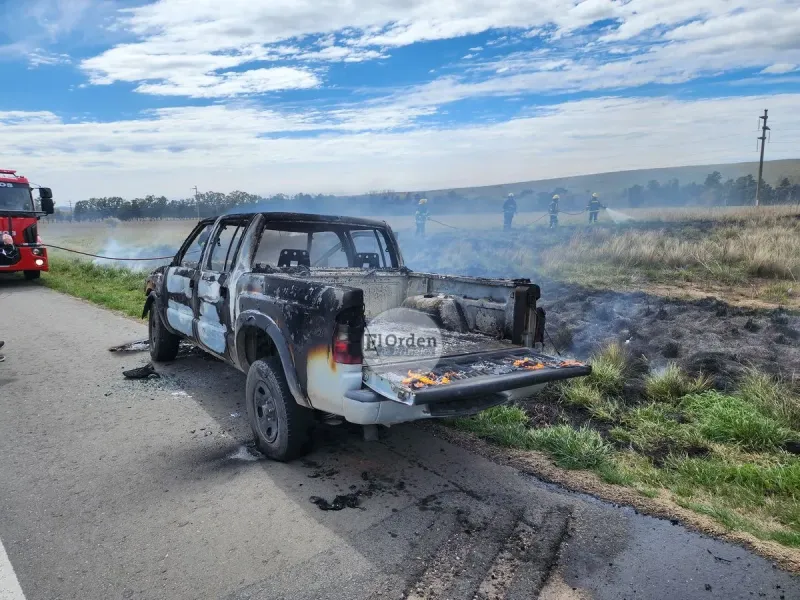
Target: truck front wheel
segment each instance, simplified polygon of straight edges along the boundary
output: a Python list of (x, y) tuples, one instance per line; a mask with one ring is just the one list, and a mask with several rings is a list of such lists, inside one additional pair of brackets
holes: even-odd
[(24, 276), (26, 280), (32, 280), (39, 279), (41, 275), (41, 271), (35, 270), (27, 270), (25, 271), (24, 272)]
[(157, 311), (156, 305), (150, 307), (148, 324), (150, 353), (152, 360), (159, 362), (167, 362), (175, 359), (179, 350), (180, 338), (166, 330)]
[(314, 412), (297, 404), (289, 389), (279, 356), (253, 362), (248, 371), (246, 390), (246, 405), (248, 417), (259, 450), (272, 460), (287, 461), (303, 456), (309, 449)]

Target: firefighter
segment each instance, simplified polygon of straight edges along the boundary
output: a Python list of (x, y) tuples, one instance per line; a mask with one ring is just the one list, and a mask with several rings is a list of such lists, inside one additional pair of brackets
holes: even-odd
[(424, 237), (425, 233), (425, 224), (429, 217), (429, 214), (427, 206), (427, 199), (423, 198), (420, 199), (415, 213), (416, 231), (416, 236)]
[(509, 193), (503, 205), (504, 219), (504, 231), (509, 231), (511, 228), (512, 221), (517, 211), (517, 204), (513, 193)]
[(558, 227), (559, 203), (560, 197), (557, 193), (553, 197), (548, 209), (549, 214), (550, 218), (549, 228), (554, 229)]
[(598, 220), (598, 216), (600, 209), (605, 209), (606, 207), (600, 203), (598, 193), (593, 193), (589, 202), (587, 206), (587, 210), (589, 213), (589, 223), (596, 223)]
[(0, 235), (0, 264), (13, 264), (18, 255), (18, 250), (14, 244), (13, 239), (8, 233), (2, 232)]

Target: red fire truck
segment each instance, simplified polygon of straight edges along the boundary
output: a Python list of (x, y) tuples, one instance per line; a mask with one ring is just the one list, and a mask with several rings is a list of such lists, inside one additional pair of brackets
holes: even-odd
[[(42, 244), (38, 232), (38, 221), (42, 216), (54, 213), (54, 204), (50, 188), (31, 186), (27, 178), (17, 175), (15, 170), (0, 169), (0, 273), (22, 271), (26, 279), (38, 279), (41, 273), (48, 270), (47, 250)], [(32, 192), (33, 189), (38, 189), (40, 206), (37, 208)]]

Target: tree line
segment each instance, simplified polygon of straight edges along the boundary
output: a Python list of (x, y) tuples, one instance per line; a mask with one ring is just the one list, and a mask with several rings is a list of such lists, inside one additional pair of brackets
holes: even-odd
[[(440, 214), (499, 211), (504, 198), (478, 195), (465, 196), (453, 190), (428, 194), (383, 190), (357, 196), (312, 195), (302, 193), (291, 196), (280, 194), (265, 197), (241, 191), (227, 193), (213, 192), (198, 193), (195, 197), (170, 200), (163, 196), (149, 196), (129, 200), (119, 197), (90, 198), (76, 202), (71, 213), (60, 208), (54, 216), (55, 220), (93, 221), (114, 218), (124, 221), (158, 219), (193, 219), (209, 217), (233, 211), (259, 210), (266, 211), (292, 211), (362, 215), (392, 215), (412, 213), (419, 199), (424, 196), (428, 199), (430, 208)], [(756, 179), (751, 175), (723, 181), (720, 172), (709, 173), (702, 185), (695, 182), (682, 185), (674, 178), (664, 182), (652, 180), (645, 186), (637, 184), (605, 197), (604, 201), (633, 208), (668, 206), (726, 206), (753, 205), (756, 193)], [(554, 194), (560, 194), (562, 210), (579, 210), (584, 207), (592, 190), (577, 191), (559, 187), (549, 190), (522, 189), (516, 193), (519, 210), (545, 210)], [(772, 185), (763, 181), (759, 199), (764, 205), (800, 203), (800, 185), (784, 177)]]
[[(652, 180), (645, 186), (635, 185), (626, 189), (624, 195), (629, 207), (636, 208), (646, 206), (734, 206), (753, 205), (756, 196), (757, 180), (751, 175), (742, 176), (736, 179), (730, 178), (723, 182), (720, 172), (716, 171), (708, 175), (702, 185), (694, 182), (682, 186), (677, 179), (673, 178), (664, 183)], [(760, 203), (766, 205), (799, 203), (800, 199), (800, 184), (793, 184), (787, 177), (783, 177), (773, 186), (763, 180), (759, 194)]]

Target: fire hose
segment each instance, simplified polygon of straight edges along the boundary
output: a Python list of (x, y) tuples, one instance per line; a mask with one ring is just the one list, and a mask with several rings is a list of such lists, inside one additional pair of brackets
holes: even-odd
[(428, 218), (428, 220), (433, 222), (455, 230), (460, 230), (461, 228), (456, 227), (442, 222), (431, 218)]
[(125, 258), (111, 257), (94, 254), (58, 246), (51, 244), (41, 244), (49, 248), (53, 248), (81, 255), (108, 260), (121, 261), (142, 261), (161, 260), (165, 260), (174, 258), (174, 255), (161, 257), (141, 258)]

